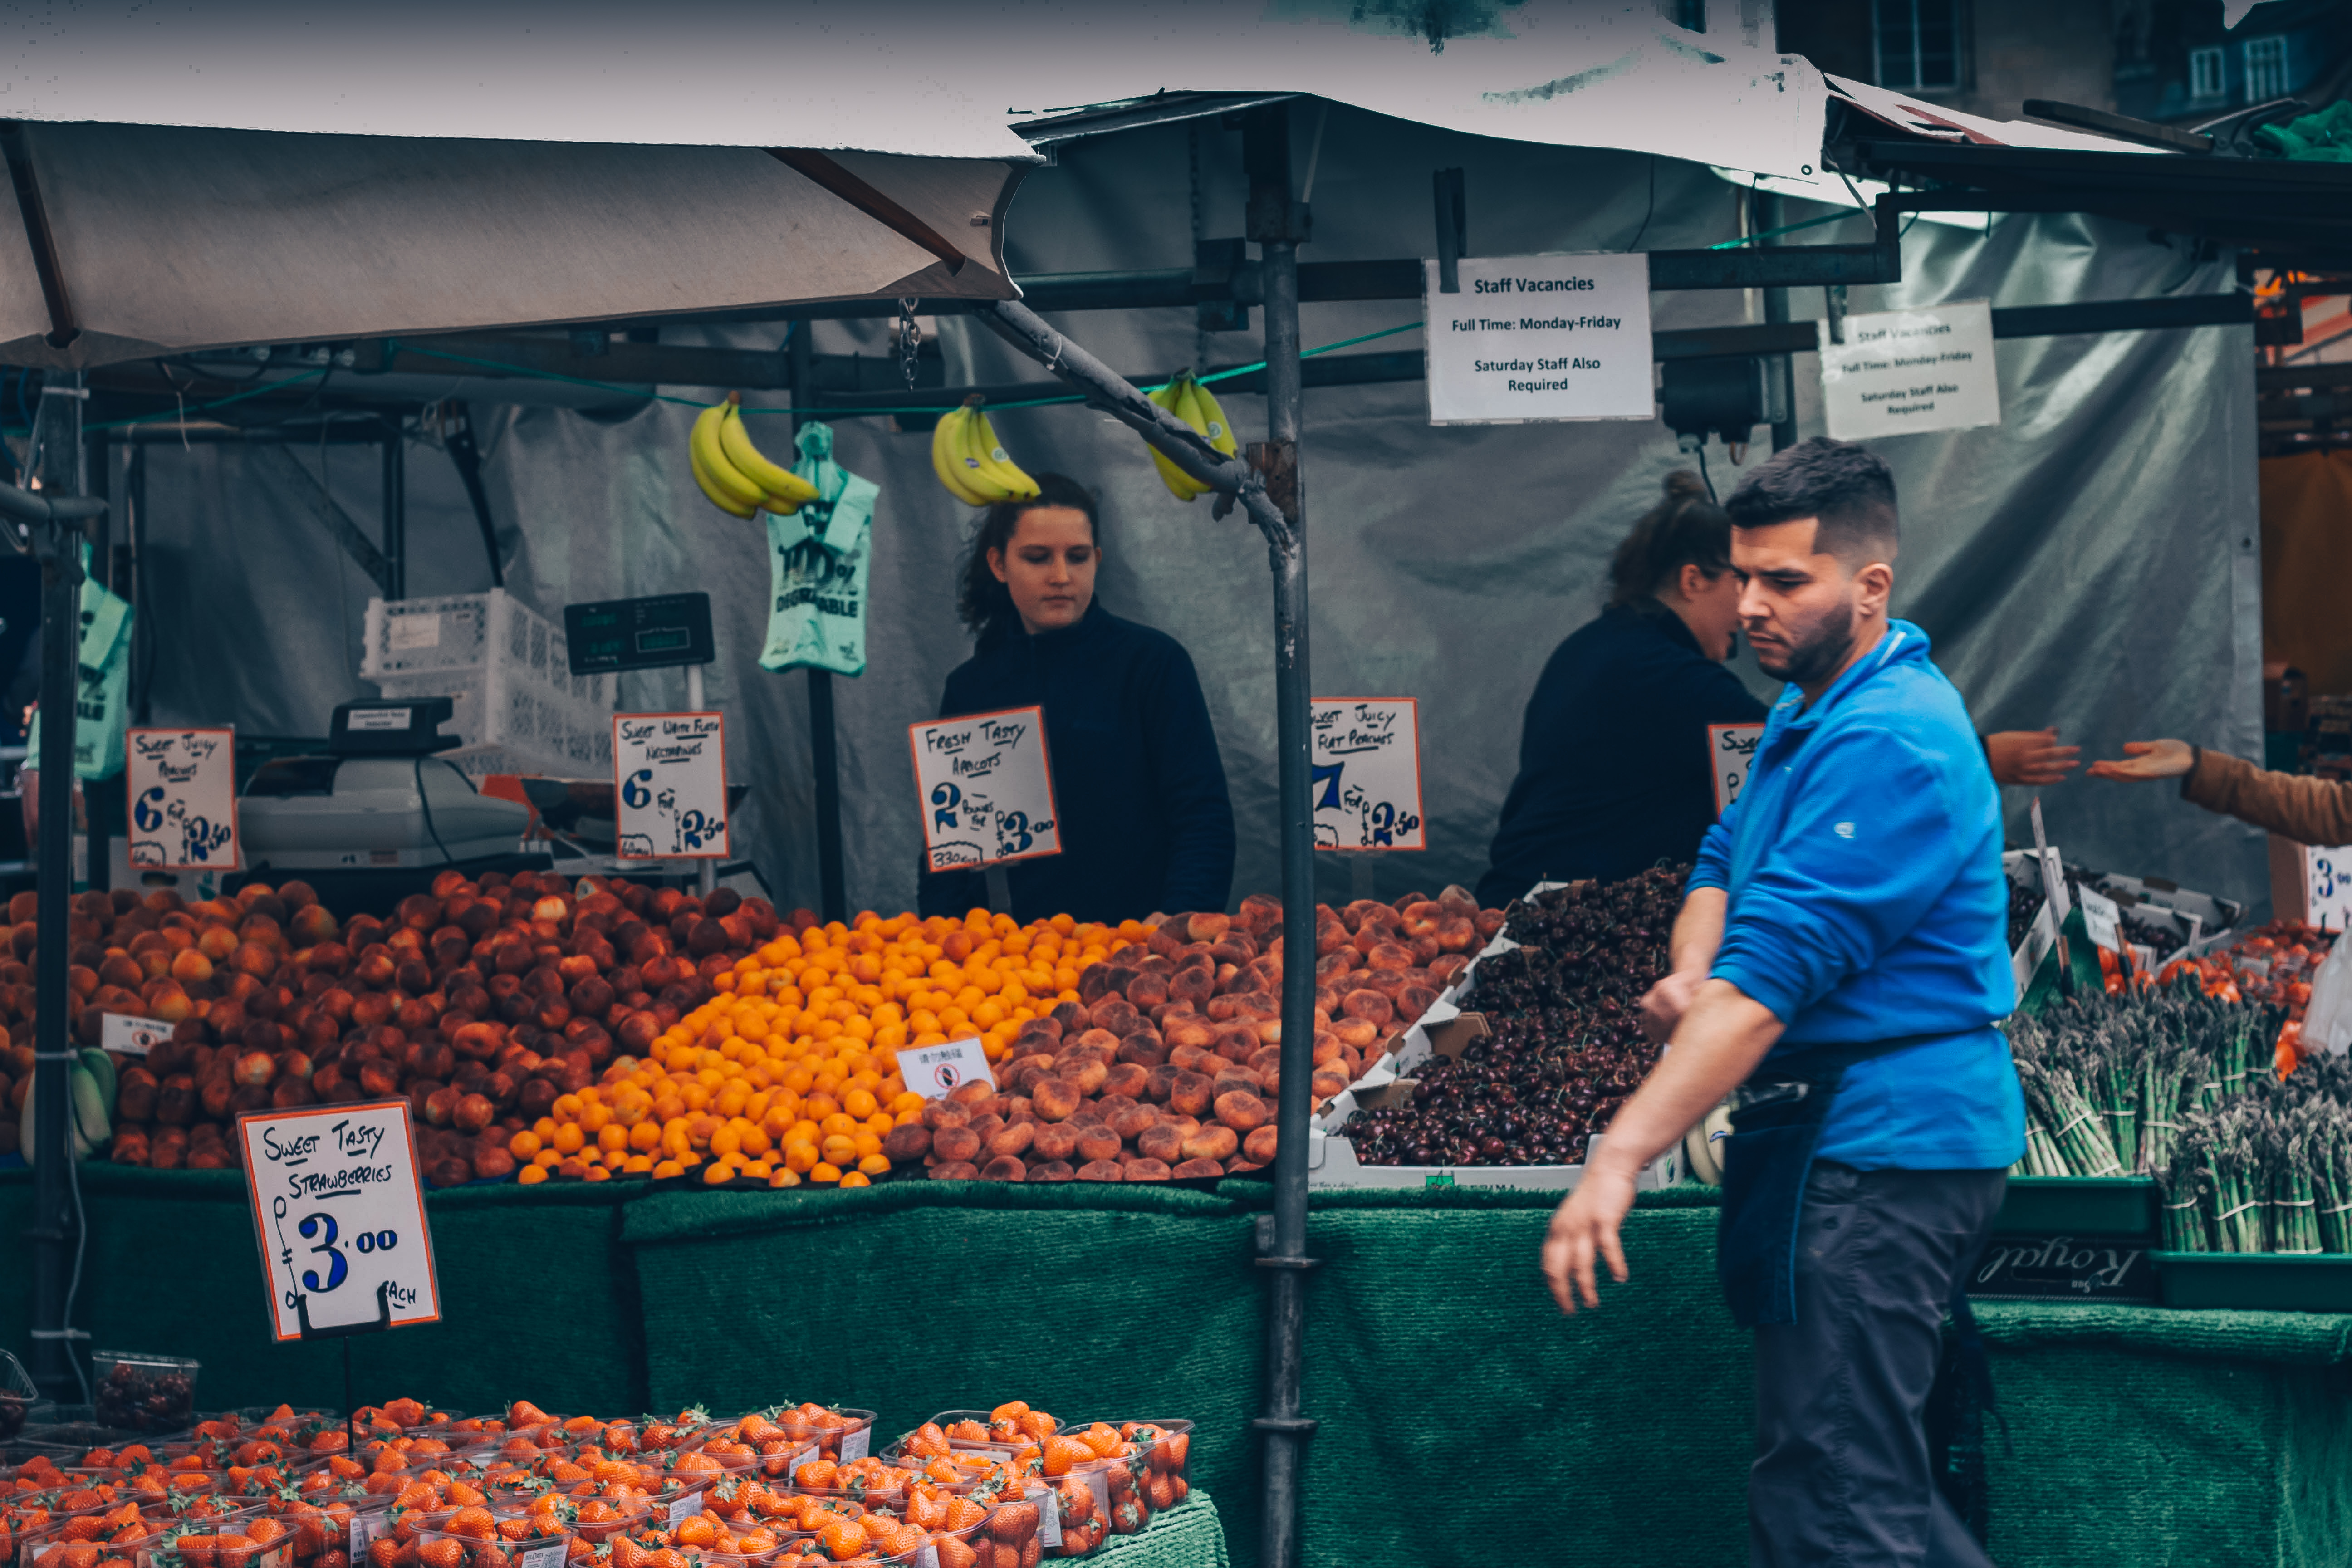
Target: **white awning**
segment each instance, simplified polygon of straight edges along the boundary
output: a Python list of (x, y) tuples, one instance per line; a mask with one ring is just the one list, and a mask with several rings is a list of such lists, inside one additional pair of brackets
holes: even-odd
[(1001, 161), (837, 153), (835, 165), (879, 190), (967, 259), (959, 268), (760, 149), (433, 140), (104, 124), (26, 125), (11, 152), (30, 168), (55, 249), (55, 298), (36, 268), (32, 225), (0, 238), (0, 361), (72, 368), (217, 346), (555, 323), (869, 296), (1011, 297), (998, 239), (1003, 211), (1024, 165)]
[[(1381, 14), (1356, 0), (1202, 0), (1161, 9), (1053, 0), (952, 6), (889, 0), (841, 8), (718, 0), (687, 13), (525, 1), (320, 9), (282, 0), (163, 9), (98, 0), (20, 29), (0, 68), (0, 106), (24, 125), (8, 145), (47, 216), (0, 239), (0, 361), (82, 366), (224, 345), (602, 321), (865, 297), (1005, 297), (1002, 219), (1031, 151), (1008, 127), (1076, 97), (1097, 103), (1174, 89), (1308, 94), (1457, 132), (1552, 144), (1622, 148), (1803, 179), (1817, 164), (1826, 89), (1808, 62), (1662, 23), (1651, 5), (1550, 0)], [(820, 150), (823, 167), (786, 166), (768, 148)]]

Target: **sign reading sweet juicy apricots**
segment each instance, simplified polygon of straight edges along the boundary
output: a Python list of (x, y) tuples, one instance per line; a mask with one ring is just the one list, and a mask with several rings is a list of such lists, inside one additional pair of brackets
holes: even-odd
[(1001, 1061), (1025, 1025), (1077, 998), (1079, 972), (1150, 933), (1137, 921), (1109, 927), (1058, 916), (1026, 925), (977, 910), (964, 921), (862, 915), (854, 926), (836, 921), (777, 935), (715, 980), (719, 994), (661, 1033), (639, 1057), (617, 1059), (599, 1082), (557, 1099), (548, 1113), (509, 1144), (526, 1184), (559, 1175), (598, 1181), (620, 1173), (676, 1176), (697, 1171), (704, 1183), (866, 1184), (892, 1163), (885, 1149), (894, 1131), (919, 1126), (924, 1101), (899, 1072), (898, 1051), (977, 1037), (988, 1062)]

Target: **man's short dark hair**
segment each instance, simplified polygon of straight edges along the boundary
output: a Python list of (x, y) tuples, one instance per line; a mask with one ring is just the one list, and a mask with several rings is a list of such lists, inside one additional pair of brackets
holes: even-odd
[(1780, 452), (1744, 477), (1724, 504), (1735, 529), (1755, 529), (1808, 518), (1818, 519), (1814, 552), (1836, 555), (1851, 569), (1872, 560), (1892, 560), (1899, 537), (1895, 485), (1885, 461), (1860, 445), (1815, 437)]

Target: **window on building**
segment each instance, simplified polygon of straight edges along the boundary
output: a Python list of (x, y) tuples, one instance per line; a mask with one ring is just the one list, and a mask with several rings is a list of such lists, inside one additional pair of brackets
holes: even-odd
[(2225, 52), (2218, 47), (2190, 50), (2189, 57), (2189, 94), (2192, 100), (2201, 102), (2218, 101), (2226, 96)]
[(2288, 94), (2286, 39), (2279, 35), (2246, 40), (2242, 47), (2245, 101), (2252, 104), (2283, 97)]
[(1917, 90), (1953, 89), (1962, 85), (1961, 0), (1874, 0), (1873, 16), (1877, 84), (1890, 89)]

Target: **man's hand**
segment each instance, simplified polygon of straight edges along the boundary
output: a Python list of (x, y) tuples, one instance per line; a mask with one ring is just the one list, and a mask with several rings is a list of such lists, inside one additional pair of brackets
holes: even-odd
[(2003, 731), (1986, 735), (1984, 742), (1993, 777), (1999, 784), (2037, 786), (2059, 784), (2079, 766), (2080, 746), (2060, 746), (2055, 726), (2042, 731)]
[(2150, 742), (2133, 742), (2125, 743), (2126, 759), (2102, 759), (2091, 763), (2089, 776), (2119, 781), (2145, 781), (2181, 777), (2189, 772), (2195, 762), (2195, 749), (2179, 740), (2167, 739)]
[(1674, 972), (1652, 986), (1641, 1003), (1642, 1026), (1647, 1037), (1653, 1044), (1662, 1044), (1668, 1040), (1707, 976), (1705, 970)]
[(1551, 1292), (1564, 1312), (1573, 1315), (1580, 1300), (1588, 1308), (1599, 1307), (1595, 1258), (1605, 1258), (1613, 1279), (1622, 1284), (1629, 1277), (1620, 1237), (1620, 1226), (1634, 1202), (1635, 1187), (1633, 1173), (1607, 1159), (1605, 1143), (1601, 1156), (1589, 1161), (1581, 1182), (1556, 1211), (1542, 1253), (1542, 1264)]

